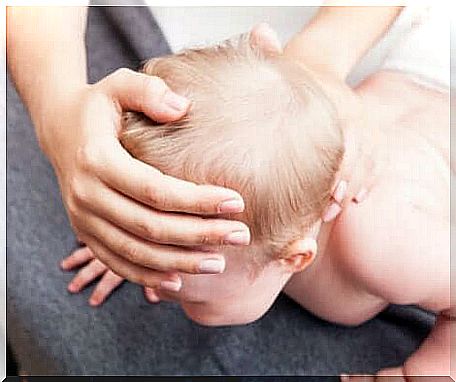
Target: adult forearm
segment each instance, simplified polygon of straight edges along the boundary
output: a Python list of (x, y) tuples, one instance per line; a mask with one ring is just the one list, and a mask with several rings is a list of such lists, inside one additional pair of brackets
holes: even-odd
[(7, 59), (9, 70), (23, 101), (30, 113), (37, 130), (38, 136), (41, 136), (46, 125), (44, 121), (57, 103), (66, 99), (73, 93), (80, 90), (86, 83), (86, 60), (84, 40), (87, 7), (65, 7), (7, 7)]
[[(304, 62), (308, 66), (312, 66), (321, 71), (326, 71), (344, 79), (355, 65), (375, 42), (384, 34), (400, 12), (403, 7), (339, 6), (323, 6), (312, 20), (297, 34), (289, 41), (284, 50), (285, 54)], [(338, 3), (332, 0), (331, 5)]]

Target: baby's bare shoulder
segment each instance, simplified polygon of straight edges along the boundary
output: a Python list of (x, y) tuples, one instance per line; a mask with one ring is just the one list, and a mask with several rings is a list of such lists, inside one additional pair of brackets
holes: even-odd
[(443, 301), (449, 286), (449, 221), (432, 213), (427, 209), (420, 208), (411, 185), (396, 185), (390, 181), (377, 186), (363, 203), (349, 205), (336, 223), (331, 236), (331, 245), (335, 248), (340, 266), (364, 288), (370, 293), (385, 299), (390, 303), (405, 304), (427, 304), (428, 300)]

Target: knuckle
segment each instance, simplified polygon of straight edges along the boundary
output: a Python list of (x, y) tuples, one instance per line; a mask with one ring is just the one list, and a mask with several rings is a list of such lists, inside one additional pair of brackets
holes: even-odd
[(76, 217), (80, 217), (82, 211), (82, 207), (90, 205), (90, 192), (84, 184), (80, 179), (75, 178), (71, 181), (70, 186), (70, 200), (68, 204), (69, 206), (69, 210), (72, 216)]
[(211, 221), (209, 224), (208, 231), (208, 235), (211, 240), (211, 241), (222, 244), (223, 242), (224, 236), (226, 229), (225, 225), (218, 221)]
[(199, 235), (199, 239), (198, 241), (200, 245), (205, 245), (210, 244), (210, 238), (208, 234), (207, 233), (203, 233)]
[(157, 242), (161, 243), (165, 243), (165, 244), (170, 242), (171, 235), (167, 229), (164, 225), (156, 225), (154, 229), (154, 236), (152, 239)]
[(145, 90), (159, 98), (162, 98), (165, 94), (168, 89), (168, 88), (164, 80), (156, 76), (145, 77)]
[(167, 87), (165, 83), (161, 78), (154, 76), (148, 76), (144, 75), (141, 80), (142, 81), (141, 94), (140, 98), (138, 101), (140, 104), (142, 109), (145, 109), (147, 105), (153, 104), (161, 102), (166, 92)]
[(196, 201), (193, 206), (196, 213), (200, 214), (208, 212), (208, 209), (206, 204), (202, 201)]
[[(72, 196), (66, 203), (66, 208), (69, 216), (73, 223), (78, 219), (79, 211), (79, 207), (76, 201)], [(80, 236), (80, 234), (78, 231), (78, 235)]]
[(88, 197), (86, 188), (82, 185), (80, 180), (75, 176), (70, 182), (70, 186), (71, 194), (72, 198), (70, 203), (72, 215), (76, 216), (79, 212), (79, 206), (87, 201)]
[(155, 229), (155, 235), (154, 240), (160, 243), (169, 244), (171, 244), (171, 237), (170, 233), (167, 228), (163, 225), (157, 225)]
[(137, 283), (144, 286), (152, 287), (156, 287), (158, 283), (157, 284), (156, 280), (152, 277), (146, 272), (141, 272), (135, 276), (136, 280), (136, 284)]
[(190, 259), (186, 260), (182, 260), (177, 263), (178, 269), (184, 270), (189, 273), (192, 274), (198, 274), (200, 273), (200, 269), (198, 261), (195, 259)]
[(156, 224), (154, 223), (140, 222), (138, 223), (137, 224), (138, 228), (144, 238), (150, 240), (155, 240), (160, 237), (161, 233), (161, 228)]
[(160, 209), (164, 209), (166, 206), (167, 201), (163, 193), (156, 187), (150, 184), (146, 184), (144, 187), (143, 195), (146, 203), (153, 207), (159, 208)]
[(132, 240), (126, 239), (122, 239), (124, 240), (119, 241), (118, 246), (119, 250), (119, 254), (123, 257), (132, 262), (137, 262), (139, 257), (140, 257), (140, 252), (135, 244)]
[(90, 241), (90, 237), (81, 229), (77, 226), (75, 225), (73, 221), (71, 221), (71, 224), (75, 232), (75, 233), (80, 240), (83, 243), (85, 250), (89, 251), (91, 258), (95, 258), (95, 255), (93, 251), (88, 246), (87, 242)]
[(224, 240), (223, 236), (224, 228), (223, 224), (216, 221), (211, 221), (204, 226), (204, 230), (200, 233), (199, 240), (199, 244), (223, 244), (223, 240)]
[(89, 171), (96, 169), (99, 161), (99, 150), (93, 145), (88, 144), (78, 149), (76, 158), (77, 162), (82, 170)]
[(120, 68), (116, 70), (110, 75), (110, 77), (121, 80), (124, 79), (125, 79), (130, 75), (132, 71), (130, 69), (126, 68)]

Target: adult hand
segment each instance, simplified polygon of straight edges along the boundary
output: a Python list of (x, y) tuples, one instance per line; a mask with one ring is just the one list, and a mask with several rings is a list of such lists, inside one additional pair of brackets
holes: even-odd
[(40, 143), (55, 168), (67, 213), (79, 239), (89, 246), (96, 257), (117, 274), (131, 281), (150, 287), (156, 287), (164, 280), (180, 282), (175, 276), (161, 272), (218, 273), (224, 271), (224, 257), (219, 253), (196, 250), (197, 246), (203, 244), (248, 244), (250, 239), (248, 227), (241, 222), (195, 216), (242, 212), (244, 206), (241, 196), (234, 191), (214, 186), (198, 185), (173, 178), (130, 156), (119, 143), (118, 136), (122, 112), (128, 110), (143, 112), (155, 121), (164, 122), (178, 119), (184, 115), (189, 105), (189, 101), (173, 93), (161, 79), (141, 74), (125, 69), (120, 69), (94, 85), (89, 85), (55, 102), (53, 109), (45, 111), (46, 118), (41, 121), (47, 126), (39, 128)]

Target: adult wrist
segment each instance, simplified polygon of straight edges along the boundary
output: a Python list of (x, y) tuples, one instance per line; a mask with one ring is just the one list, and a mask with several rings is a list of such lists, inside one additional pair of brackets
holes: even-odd
[(334, 45), (337, 40), (328, 32), (318, 27), (309, 26), (308, 28), (294, 36), (287, 44), (284, 49), (284, 54), (291, 59), (300, 62), (310, 69), (320, 73), (324, 73), (340, 80), (344, 81), (348, 73), (351, 69), (351, 65), (352, 59), (341, 54)]
[[(64, 88), (60, 88), (42, 92), (43, 95), (37, 97), (37, 101), (29, 107), (30, 116), (35, 127), (37, 137), (40, 147), (44, 153), (53, 164), (54, 161), (54, 148), (59, 145), (60, 130), (66, 128), (67, 124), (62, 122), (66, 118), (76, 118), (74, 111), (82, 101), (90, 87), (88, 84), (76, 84), (68, 85)], [(77, 120), (74, 125), (77, 125)]]

